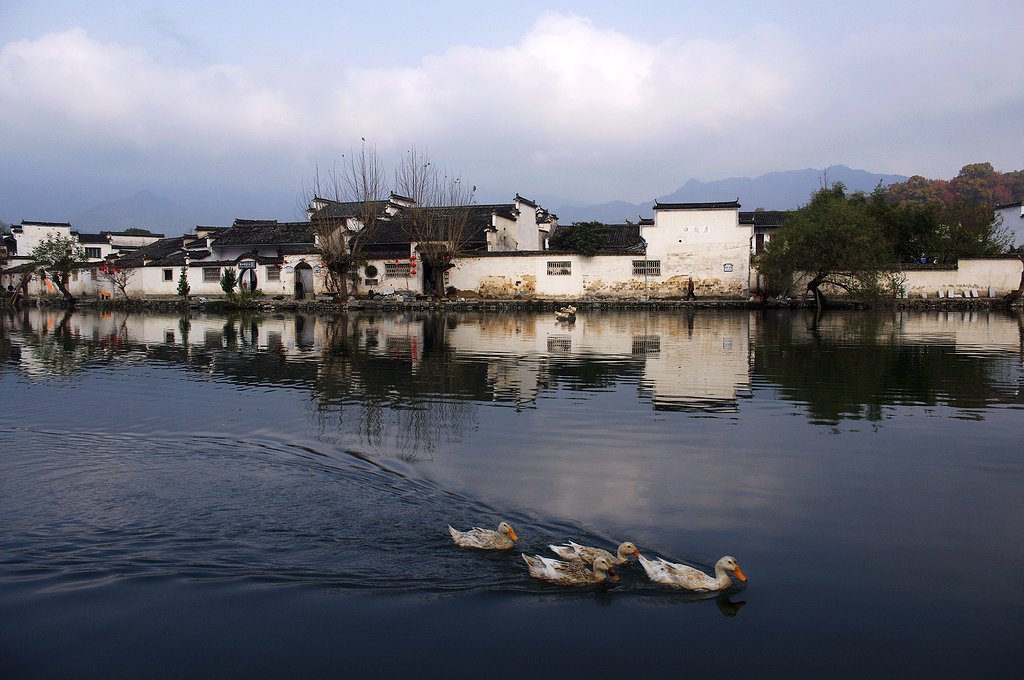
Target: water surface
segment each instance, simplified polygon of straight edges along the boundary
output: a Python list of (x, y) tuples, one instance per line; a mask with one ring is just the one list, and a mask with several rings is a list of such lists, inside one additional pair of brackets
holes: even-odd
[[(745, 312), (591, 313), (568, 325), (534, 314), (177, 317), (32, 310), (0, 322), (0, 517), (0, 663), (16, 677), (249, 677), (253, 675), (443, 673), (455, 676), (649, 673), (861, 677), (1015, 676), (1022, 657), (1024, 585), (1015, 570), (1024, 557), (1024, 465), (1020, 453), (1022, 338), (1020, 316), (972, 312), (807, 315)], [(613, 588), (564, 589), (529, 579), (518, 552), (547, 553), (546, 544), (568, 540), (609, 546), (632, 539), (644, 553), (707, 568), (725, 553), (737, 557), (751, 581), (717, 596), (688, 595), (655, 587), (634, 564)], [(512, 554), (454, 548), (444, 527), (493, 526), (504, 518), (522, 537)]]

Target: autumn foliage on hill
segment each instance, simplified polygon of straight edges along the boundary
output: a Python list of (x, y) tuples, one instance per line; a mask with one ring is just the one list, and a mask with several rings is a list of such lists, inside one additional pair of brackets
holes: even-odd
[(960, 204), (978, 204), (990, 207), (1024, 200), (1024, 170), (1005, 172), (997, 172), (989, 162), (965, 165), (954, 179), (949, 180), (929, 179), (916, 175), (904, 182), (888, 185), (888, 197), (897, 203), (940, 204), (947, 208)]

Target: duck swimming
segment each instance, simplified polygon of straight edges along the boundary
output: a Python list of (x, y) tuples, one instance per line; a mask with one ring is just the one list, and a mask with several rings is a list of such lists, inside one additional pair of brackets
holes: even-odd
[(723, 557), (715, 564), (715, 576), (713, 577), (695, 568), (686, 565), (669, 562), (660, 558), (656, 560), (648, 560), (640, 556), (639, 561), (650, 579), (655, 582), (661, 584), (693, 591), (716, 591), (728, 589), (732, 584), (729, 574), (733, 574), (741, 581), (745, 582), (747, 578), (743, 573), (734, 557), (728, 556)]
[(475, 527), (467, 531), (458, 531), (449, 525), (448, 530), (457, 546), (493, 550), (504, 550), (512, 548), (518, 537), (511, 525), (506, 522), (500, 522), (497, 531)]
[(615, 555), (604, 549), (580, 545), (571, 541), (566, 545), (549, 545), (550, 549), (564, 559), (569, 560), (581, 560), (591, 565), (598, 556), (604, 556), (612, 566), (624, 565), (630, 556), (640, 557), (640, 553), (634, 544), (630, 542), (625, 542), (619, 545)]
[(592, 570), (583, 560), (562, 561), (537, 555), (532, 558), (523, 553), (522, 557), (528, 566), (530, 575), (536, 578), (545, 580), (562, 585), (590, 585), (603, 583), (608, 578), (614, 581), (618, 581), (619, 577), (613, 570), (607, 558), (599, 555), (594, 561)]

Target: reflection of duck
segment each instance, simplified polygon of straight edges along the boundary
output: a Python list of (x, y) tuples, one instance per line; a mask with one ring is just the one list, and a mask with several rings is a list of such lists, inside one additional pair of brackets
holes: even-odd
[(746, 605), (746, 601), (733, 601), (729, 599), (728, 595), (721, 593), (715, 597), (715, 602), (723, 616), (730, 617), (735, 617), (741, 608)]
[(462, 547), (467, 547), (483, 549), (502, 550), (513, 547), (513, 543), (518, 537), (512, 527), (506, 522), (500, 522), (497, 531), (475, 527), (467, 531), (458, 531), (449, 525), (448, 529), (456, 544)]
[(743, 573), (735, 559), (730, 556), (723, 557), (715, 564), (715, 577), (710, 576), (699, 570), (689, 566), (670, 562), (660, 558), (656, 560), (647, 560), (642, 555), (638, 559), (651, 580), (658, 583), (688, 590), (701, 591), (713, 591), (724, 590), (732, 585), (729, 575), (730, 571), (740, 580), (745, 582), (747, 578)]
[(592, 570), (581, 560), (567, 561), (561, 561), (537, 555), (533, 557), (522, 555), (529, 568), (530, 575), (536, 578), (547, 580), (562, 585), (579, 585), (598, 584), (604, 582), (607, 577), (617, 582), (619, 578), (612, 569), (607, 558), (599, 556), (595, 559)]
[(611, 565), (620, 565), (626, 563), (630, 555), (639, 557), (640, 553), (634, 544), (630, 542), (625, 542), (619, 545), (615, 556), (604, 549), (580, 545), (571, 541), (566, 545), (562, 546), (550, 545), (550, 549), (564, 559), (569, 560), (581, 560), (589, 564), (593, 563), (598, 556), (605, 557)]

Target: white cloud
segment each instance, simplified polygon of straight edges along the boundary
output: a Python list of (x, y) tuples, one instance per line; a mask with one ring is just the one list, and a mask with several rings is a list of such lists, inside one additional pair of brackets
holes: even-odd
[(510, 44), (443, 46), (416, 62), (367, 68), (346, 63), (342, 55), (356, 46), (305, 45), (276, 53), (274, 66), (254, 66), (243, 54), (230, 62), (172, 64), (156, 50), (100, 41), (80, 28), (9, 43), (0, 48), (0, 131), (10, 163), (63, 157), (80, 172), (86, 155), (119, 158), (155, 183), (187, 171), (227, 174), (254, 184), (294, 176), (297, 186), (316, 161), (330, 161), (365, 137), (392, 158), (411, 142), (430, 147), (440, 160), (500, 193), (543, 191), (581, 200), (644, 199), (673, 190), (690, 177), (705, 179), (835, 163), (857, 164), (874, 170), (928, 172), (941, 163), (937, 156), (963, 116), (972, 120), (971, 134), (957, 136), (957, 152), (972, 156), (945, 162), (955, 171), (963, 162), (990, 160), (1000, 166), (1013, 165), (1012, 148), (997, 142), (1008, 137), (1008, 114), (1024, 100), (1019, 81), (977, 63), (1010, 64), (1014, 42), (992, 40), (976, 22), (972, 27), (938, 17), (919, 35), (902, 23), (862, 22), (841, 35), (808, 34), (791, 25), (762, 24), (709, 38), (704, 26), (679, 25), (655, 41), (598, 26), (583, 16), (547, 12)]
[(6, 124), (25, 131), (38, 130), (42, 141), (44, 125), (68, 127), (93, 143), (128, 143), (141, 149), (182, 145), (216, 151), (234, 143), (285, 142), (293, 135), (297, 117), (293, 99), (265, 84), (239, 68), (228, 65), (215, 65), (195, 70), (170, 67), (157, 62), (141, 50), (99, 43), (78, 28), (44, 36), (34, 41), (9, 43), (0, 53), (0, 104)]

